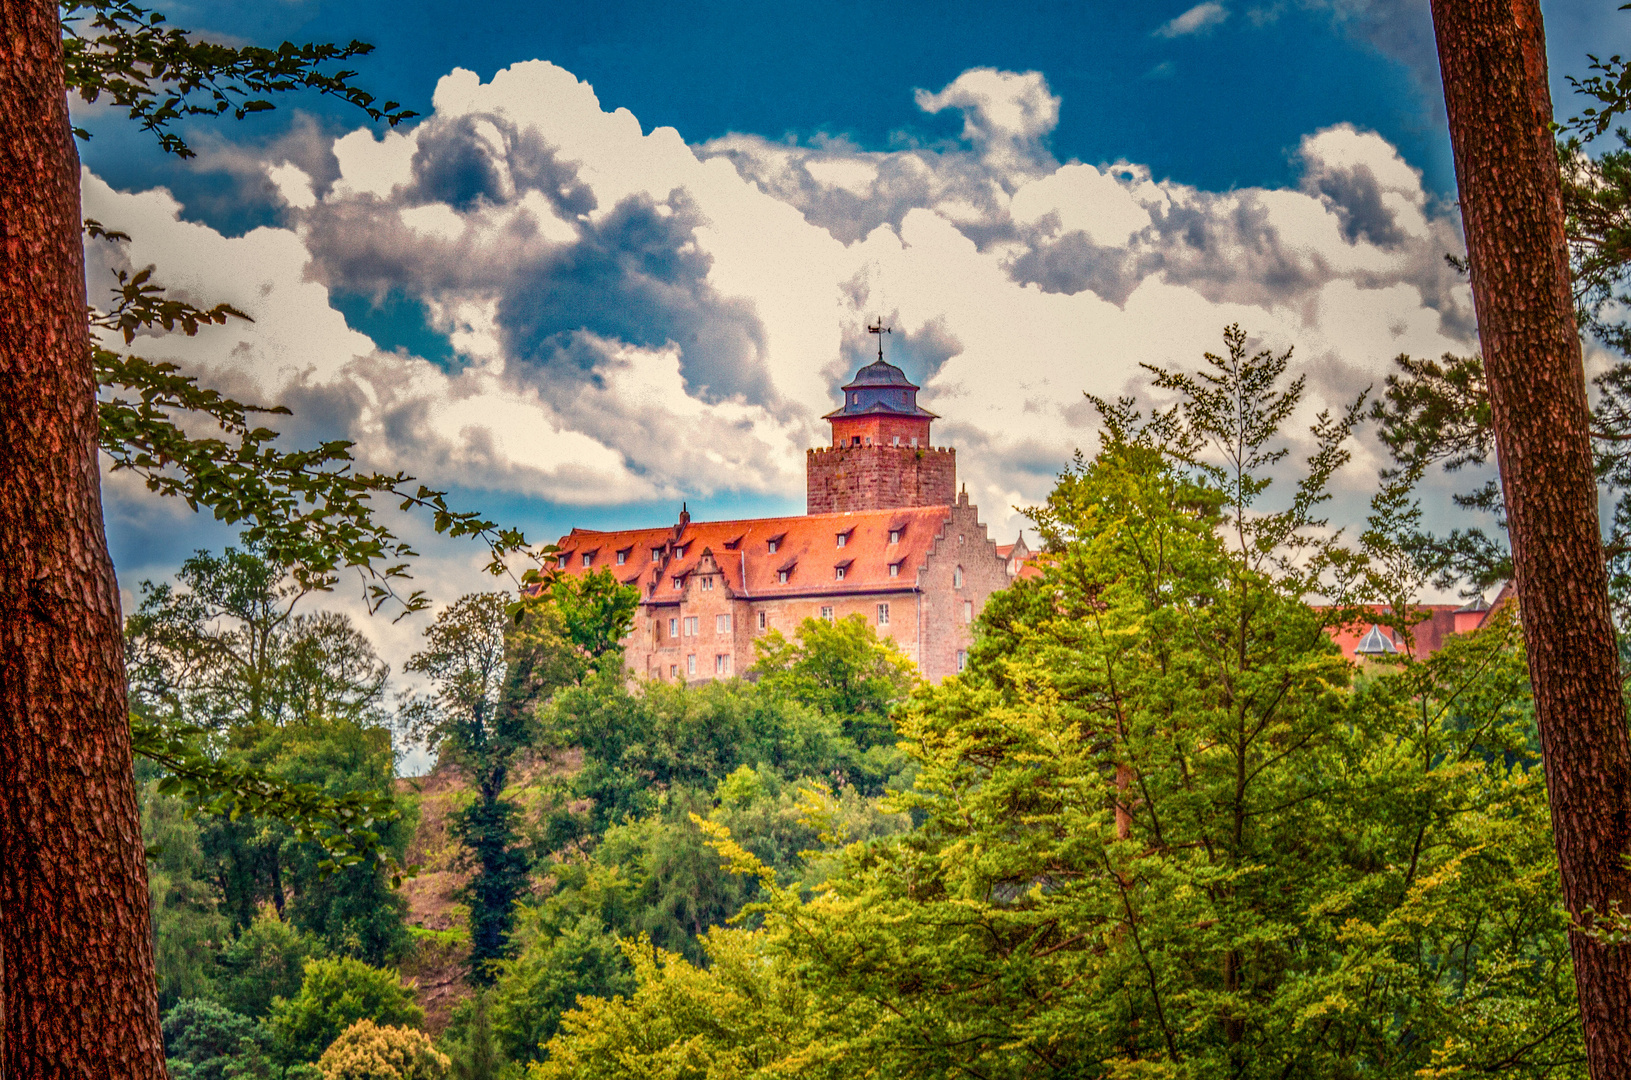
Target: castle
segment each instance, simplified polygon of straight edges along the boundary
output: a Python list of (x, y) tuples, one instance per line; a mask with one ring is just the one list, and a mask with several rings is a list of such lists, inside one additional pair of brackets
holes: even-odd
[(806, 617), (833, 620), (859, 615), (902, 650), (932, 683), (963, 669), (976, 620), (988, 597), (1026, 571), (1031, 554), (1021, 536), (1013, 545), (996, 545), (966, 495), (956, 490), (956, 450), (931, 445), (930, 426), (936, 416), (917, 405), (918, 387), (882, 357), (881, 336), (878, 360), (861, 368), (844, 390), (843, 405), (823, 418), (831, 424), (831, 445), (807, 451), (807, 513), (803, 516), (695, 523), (684, 509), (673, 526), (615, 531), (574, 530), (559, 540), (558, 569), (580, 575), (604, 568), (641, 593), (634, 625), (623, 646), (631, 673), (653, 679), (699, 681), (741, 675), (754, 663), (753, 639), (773, 629), (790, 637)]

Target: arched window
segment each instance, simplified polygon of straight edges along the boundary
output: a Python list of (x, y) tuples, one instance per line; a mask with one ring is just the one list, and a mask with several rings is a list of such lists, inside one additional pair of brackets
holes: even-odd
[(957, 566), (954, 570), (953, 585), (955, 589), (960, 589), (963, 585), (964, 574), (962, 566)]

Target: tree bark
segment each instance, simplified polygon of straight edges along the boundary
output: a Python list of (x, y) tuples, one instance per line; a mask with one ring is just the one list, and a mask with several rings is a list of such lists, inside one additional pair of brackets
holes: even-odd
[[(1631, 851), (1631, 762), (1600, 535), (1580, 342), (1575, 323), (1544, 48), (1544, 33), (1538, 0), (1433, 0), (1432, 6), (1521, 611), (1566, 907), (1575, 914), (1631, 901), (1631, 875), (1621, 858)], [(1604, 946), (1576, 932), (1571, 945), (1591, 1074), (1598, 1080), (1631, 1076), (1631, 948)]]
[(78, 159), (69, 126), (57, 9), (55, 0), (0, 0), (0, 344), (0, 1032), (0, 1073), (8, 1077), (164, 1077), (149, 920), (149, 900), (133, 777), (117, 586), (103, 531), (98, 468), (96, 397), (86, 319)]

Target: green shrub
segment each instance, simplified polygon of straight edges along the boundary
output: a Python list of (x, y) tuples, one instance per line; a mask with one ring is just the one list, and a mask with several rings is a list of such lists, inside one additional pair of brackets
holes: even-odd
[(256, 1075), (257, 1066), (264, 1066), (263, 1054), (269, 1041), (267, 1032), (258, 1022), (213, 1002), (201, 999), (187, 999), (178, 1003), (163, 1017), (162, 1030), (166, 1055), (172, 1080), (219, 1080)]
[(273, 1001), (269, 1023), (283, 1060), (315, 1062), (341, 1033), (363, 1019), (381, 1025), (417, 1027), (423, 1022), (423, 1011), (414, 1003), (410, 989), (403, 984), (395, 971), (378, 969), (351, 958), (307, 960), (300, 990), (293, 998)]
[(220, 1000), (231, 1009), (246, 1016), (263, 1017), (270, 1012), (273, 1000), (278, 997), (293, 998), (300, 990), (306, 960), (317, 950), (314, 942), (278, 916), (269, 903), (263, 906), (251, 924), (226, 946), (216, 963), (220, 971), (217, 980)]

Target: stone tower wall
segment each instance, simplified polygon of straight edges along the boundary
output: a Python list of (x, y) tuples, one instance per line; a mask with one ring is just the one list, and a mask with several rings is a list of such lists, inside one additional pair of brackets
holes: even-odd
[(807, 452), (807, 513), (814, 514), (953, 504), (956, 500), (956, 449), (881, 445), (814, 448)]

